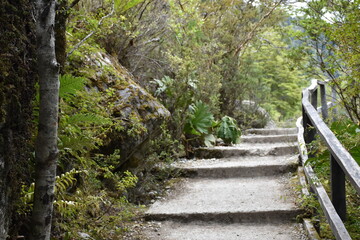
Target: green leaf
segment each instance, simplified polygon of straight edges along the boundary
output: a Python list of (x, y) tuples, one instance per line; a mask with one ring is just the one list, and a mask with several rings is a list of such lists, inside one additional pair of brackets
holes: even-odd
[(184, 131), (185, 133), (197, 135), (207, 134), (209, 133), (209, 129), (213, 126), (214, 119), (213, 115), (209, 110), (208, 106), (200, 101), (197, 102), (189, 106), (189, 111), (190, 113), (188, 118), (185, 124)]
[(204, 143), (207, 147), (211, 147), (215, 145), (216, 141), (216, 139), (214, 135), (212, 134), (208, 134), (204, 136)]
[(233, 144), (238, 142), (241, 135), (241, 131), (238, 127), (235, 119), (232, 118), (228, 116), (224, 116), (221, 120), (219, 127), (217, 131), (217, 136), (222, 139), (223, 139), (226, 144), (228, 144), (233, 143)]
[(157, 84), (158, 86), (156, 90), (154, 95), (157, 96), (158, 96), (163, 93), (166, 93), (167, 96), (172, 96), (172, 93), (171, 88), (174, 82), (174, 79), (173, 79), (168, 76), (164, 76), (161, 80), (157, 79), (155, 79), (151, 82)]

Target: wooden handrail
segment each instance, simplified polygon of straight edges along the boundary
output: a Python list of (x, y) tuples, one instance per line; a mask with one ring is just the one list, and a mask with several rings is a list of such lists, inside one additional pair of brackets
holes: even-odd
[(347, 240), (351, 239), (351, 238), (346, 229), (344, 224), (339, 216), (336, 211), (332, 203), (323, 186), (318, 178), (309, 164), (305, 164), (308, 159), (308, 154), (303, 134), (304, 133), (304, 129), (302, 125), (302, 117), (300, 117), (297, 122), (298, 134), (298, 143), (299, 151), (305, 175), (309, 184), (310, 184), (311, 188), (316, 195), (324, 212), (332, 230), (336, 238), (336, 239)]
[[(346, 204), (345, 181), (345, 175), (356, 190), (360, 195), (360, 167), (349, 153), (343, 146), (324, 122), (328, 117), (328, 103), (326, 102), (325, 89), (326, 82), (318, 82), (313, 79), (311, 86), (306, 89), (302, 92), (302, 101), (303, 117), (297, 121), (299, 149), (304, 167), (305, 174), (312, 188), (317, 195), (320, 203), (323, 209), (334, 234), (337, 239), (351, 239), (345, 228), (343, 223), (346, 219)], [(331, 164), (331, 192), (332, 204), (326, 192), (317, 178), (311, 167), (304, 162), (312, 155), (308, 156), (306, 146), (314, 140), (316, 133), (322, 138), (331, 154), (330, 162)], [(321, 103), (321, 111), (324, 121), (319, 115), (317, 109), (318, 87), (320, 85)]]

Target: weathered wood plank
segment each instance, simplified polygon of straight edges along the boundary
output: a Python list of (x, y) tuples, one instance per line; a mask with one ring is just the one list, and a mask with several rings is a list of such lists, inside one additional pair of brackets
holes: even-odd
[(337, 162), (331, 154), (330, 162), (331, 170), (331, 196), (332, 202), (335, 207), (337, 212), (342, 220), (345, 221), (346, 219), (346, 196), (345, 181), (345, 177), (344, 173)]
[(307, 233), (309, 240), (321, 240), (320, 236), (319, 235), (311, 222), (310, 219), (303, 219), (303, 223), (307, 232)]
[(307, 165), (304, 168), (305, 175), (308, 177), (310, 185), (312, 186), (312, 188), (315, 192), (318, 198), (318, 200), (325, 214), (329, 224), (336, 239), (341, 240), (351, 240), (351, 238), (347, 230), (346, 229), (344, 224), (339, 216), (336, 211), (331, 201), (324, 188), (315, 174), (311, 166)]
[(339, 240), (350, 240), (351, 238), (344, 225), (341, 219), (337, 213), (329, 197), (326, 192), (310, 165), (304, 165), (308, 158), (307, 151), (304, 138), (303, 137), (304, 128), (303, 128), (301, 123), (303, 118), (299, 118), (296, 123), (298, 130), (298, 142), (299, 152), (301, 157), (301, 161), (303, 165), (305, 174), (312, 188), (317, 196), (321, 206), (324, 212), (332, 230), (335, 237)]
[(357, 163), (349, 153), (342, 145), (325, 123), (320, 117), (315, 109), (306, 98), (307, 94), (303, 94), (304, 98), (302, 99), (302, 103), (308, 117), (312, 123), (313, 126), (316, 126), (317, 132), (324, 141), (327, 146), (329, 150), (336, 160), (348, 178), (351, 183), (360, 195), (360, 168)]
[(325, 86), (323, 83), (321, 86), (320, 84), (320, 88), (321, 104), (321, 110), (323, 118), (324, 119), (326, 120), (328, 117), (328, 105), (326, 99), (326, 93)]

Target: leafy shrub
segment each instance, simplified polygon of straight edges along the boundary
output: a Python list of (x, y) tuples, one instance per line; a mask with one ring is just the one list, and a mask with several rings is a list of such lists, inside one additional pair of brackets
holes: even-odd
[(241, 135), (241, 131), (237, 125), (236, 121), (235, 119), (228, 116), (223, 116), (219, 124), (219, 126), (217, 130), (217, 136), (223, 140), (225, 144), (234, 144), (239, 142), (239, 139)]
[(210, 111), (207, 105), (200, 101), (198, 101), (189, 106), (189, 114), (184, 127), (184, 132), (186, 135), (186, 149), (187, 153), (189, 149), (189, 144), (196, 147), (204, 144), (209, 147), (213, 145), (216, 140), (212, 133), (213, 127), (217, 126), (213, 115)]
[(209, 110), (208, 106), (202, 102), (200, 100), (189, 106), (189, 114), (184, 127), (184, 133), (200, 136), (204, 134), (209, 134), (209, 131), (212, 126), (214, 126), (214, 119), (213, 115)]

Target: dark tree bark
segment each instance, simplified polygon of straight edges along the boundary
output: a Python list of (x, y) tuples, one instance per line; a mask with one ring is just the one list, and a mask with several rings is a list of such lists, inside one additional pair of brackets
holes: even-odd
[(64, 69), (67, 57), (66, 49), (67, 45), (66, 44), (67, 40), (66, 35), (66, 26), (68, 18), (70, 14), (70, 10), (79, 3), (80, 0), (74, 0), (70, 4), (68, 0), (59, 0), (57, 6), (56, 5), (55, 32), (55, 49), (57, 62), (59, 63), (60, 67), (60, 73), (63, 74), (65, 73)]
[(21, 221), (17, 218), (15, 206), (19, 199), (20, 187), (22, 183), (29, 179), (31, 169), (29, 159), (31, 149), (29, 144), (31, 136), (30, 131), (32, 127), (32, 107), (31, 103), (34, 95), (35, 69), (35, 47), (34, 24), (31, 12), (31, 2), (24, 0), (0, 0), (0, 112), (0, 239), (5, 240), (7, 235), (12, 236), (17, 230)]
[(56, 60), (55, 51), (55, 36), (54, 32), (55, 20), (55, 0), (35, 0), (36, 14), (37, 52), (37, 64), (39, 77), (40, 95), (39, 118), (38, 134), (35, 151), (36, 171), (35, 182), (34, 203), (32, 219), (32, 228), (31, 239), (36, 240), (46, 240), (50, 239), (54, 194), (56, 171), (56, 163), (58, 154), (57, 141), (59, 89), (59, 66)]
[(55, 32), (55, 43), (56, 58), (60, 66), (60, 73), (64, 75), (64, 68), (66, 60), (66, 25), (67, 19), (69, 15), (68, 6), (68, 2), (67, 0), (64, 0), (60, 1), (57, 7), (56, 17)]

